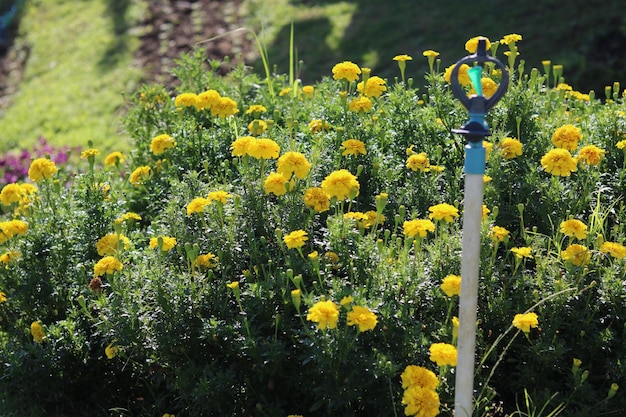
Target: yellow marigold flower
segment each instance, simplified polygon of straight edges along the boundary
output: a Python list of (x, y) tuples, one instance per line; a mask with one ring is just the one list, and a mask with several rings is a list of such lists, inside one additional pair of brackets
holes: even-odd
[(513, 44), (517, 42), (522, 40), (522, 36), (518, 34), (508, 34), (503, 37), (500, 41), (501, 44), (507, 44), (505, 45)]
[(345, 296), (341, 299), (340, 304), (342, 307), (346, 307), (347, 309), (351, 308), (349, 306), (354, 302), (354, 298), (351, 296)]
[(153, 138), (150, 147), (151, 150), (154, 155), (159, 155), (164, 153), (168, 149), (175, 147), (176, 143), (174, 139), (169, 135), (165, 134), (161, 134)]
[(409, 416), (426, 417), (434, 417), (438, 415), (440, 410), (440, 400), (436, 391), (431, 389), (421, 387), (416, 385), (410, 387), (403, 392), (402, 403), (405, 407), (405, 415)]
[(362, 306), (354, 306), (351, 311), (347, 312), (347, 325), (352, 326), (358, 326), (359, 332), (363, 332), (374, 329), (377, 323), (377, 318), (376, 314), (366, 307)]
[(367, 97), (361, 96), (351, 100), (348, 106), (349, 110), (358, 113), (365, 113), (371, 111), (373, 107), (371, 100)]
[(37, 187), (33, 184), (29, 183), (21, 183), (20, 186), (22, 190), (22, 194), (25, 195), (31, 195), (37, 192), (38, 191)]
[(232, 151), (232, 156), (236, 156), (241, 157), (239, 156), (251, 155), (257, 145), (256, 144), (257, 139), (252, 136), (244, 136), (238, 138), (231, 144), (230, 148)]
[(283, 240), (289, 249), (300, 248), (305, 245), (305, 243), (308, 239), (307, 233), (303, 230), (295, 230), (284, 236)]
[(418, 171), (423, 172), (428, 172), (430, 169), (430, 164), (429, 159), (426, 153), (424, 152), (418, 154), (414, 153), (410, 155), (407, 159), (406, 163), (406, 167), (416, 172)]
[(130, 245), (130, 240), (125, 236), (121, 234), (112, 233), (106, 235), (99, 239), (96, 245), (97, 252), (100, 256), (113, 255), (118, 252), (121, 248), (128, 249)]
[(251, 133), (253, 135), (257, 136), (263, 134), (267, 129), (267, 124), (264, 120), (256, 119), (254, 120), (248, 124), (248, 129)]
[(226, 204), (228, 199), (229, 199), (233, 197), (233, 195), (222, 190), (218, 190), (216, 191), (208, 192), (207, 199), (209, 202), (216, 201), (222, 204)]
[(311, 165), (304, 155), (302, 153), (290, 151), (280, 156), (277, 162), (277, 172), (286, 178), (290, 178), (294, 174), (297, 178), (302, 179), (306, 177), (310, 171)]
[(428, 232), (435, 232), (435, 227), (434, 223), (430, 220), (426, 219), (416, 219), (414, 220), (404, 221), (403, 226), (403, 231), (404, 235), (413, 238), (418, 235), (421, 238), (425, 238)]
[(343, 169), (332, 172), (322, 181), (321, 186), (325, 193), (332, 197), (336, 197), (339, 201), (348, 198), (353, 198), (358, 195), (360, 189), (360, 185), (357, 180), (357, 177), (353, 175), (348, 171)]
[(350, 139), (343, 141), (341, 146), (343, 150), (342, 156), (347, 156), (349, 155), (358, 156), (358, 154), (366, 155), (366, 150), (365, 145), (362, 141), (355, 139)]
[(178, 107), (192, 107), (190, 106), (196, 107), (198, 99), (198, 95), (194, 93), (186, 92), (187, 93), (182, 93), (175, 97), (175, 106)]
[[(465, 86), (470, 86), (471, 82), (468, 71), (471, 68), (467, 64), (463, 64), (459, 67), (458, 74), (458, 81), (460, 85)], [(444, 73), (444, 79), (449, 85), (451, 82), (451, 75), (454, 68), (456, 64), (447, 67)]]
[(267, 110), (265, 106), (256, 104), (254, 105), (250, 105), (250, 106), (246, 112), (246, 114), (259, 114), (267, 112)]
[(560, 227), (560, 232), (570, 237), (575, 237), (580, 240), (586, 239), (587, 235), (587, 226), (582, 221), (575, 219), (571, 219), (561, 222)]
[(280, 151), (280, 146), (276, 142), (271, 139), (267, 138), (260, 138), (256, 140), (256, 146), (248, 148), (249, 155), (257, 159), (265, 159), (278, 158)]
[(459, 216), (458, 209), (450, 204), (442, 203), (429, 207), (429, 218), (437, 220), (445, 220), (446, 222), (450, 222), (454, 221), (454, 218)]
[[(0, 256), (0, 264), (7, 266), (11, 261), (19, 257), (20, 253), (13, 251), (8, 251), (1, 255)], [(6, 297), (5, 300), (3, 301), (6, 301)]]
[(97, 277), (101, 276), (105, 274), (112, 274), (117, 271), (121, 271), (123, 267), (122, 263), (116, 258), (112, 256), (105, 256), (97, 262), (94, 266), (94, 275)]
[(492, 79), (487, 77), (483, 77), (481, 80), (481, 85), (483, 94), (486, 98), (490, 98), (497, 90), (498, 89), (498, 85)]
[(577, 149), (578, 143), (582, 138), (581, 130), (577, 127), (571, 124), (566, 124), (556, 129), (551, 138), (553, 144), (558, 148), (565, 149), (569, 151), (573, 151)]
[(327, 193), (321, 188), (317, 187), (313, 187), (306, 190), (303, 197), (304, 202), (306, 206), (311, 208), (318, 213), (323, 212), (328, 210), (330, 206), (330, 199)]
[(177, 243), (176, 237), (160, 236), (161, 237), (154, 237), (150, 239), (149, 246), (150, 249), (154, 249), (159, 248), (159, 240), (162, 240), (162, 245), (161, 250), (166, 252), (172, 249)]
[(506, 228), (498, 226), (493, 226), (489, 234), (494, 241), (497, 242), (504, 242), (508, 241), (508, 240), (510, 233)]
[(264, 190), (266, 194), (274, 193), (277, 197), (284, 194), (288, 191), (286, 185), (290, 180), (277, 172), (271, 172), (264, 182)]
[(238, 281), (233, 281), (230, 283), (226, 284), (226, 286), (234, 291), (238, 290), (240, 287), (240, 285)]
[(307, 97), (311, 98), (313, 97), (315, 93), (315, 89), (314, 87), (310, 85), (307, 85), (302, 87), (302, 92), (306, 98)]
[(440, 287), (448, 297), (451, 297), (460, 295), (461, 289), (461, 276), (455, 275), (450, 274), (443, 278), (442, 283)]
[(313, 119), (308, 123), (308, 127), (312, 134), (313, 133), (320, 133), (318, 132), (326, 131), (330, 129), (330, 124), (326, 121), (315, 119)]
[(0, 304), (6, 302), (7, 300), (6, 294), (4, 292), (0, 291)]
[(360, 212), (348, 212), (344, 214), (344, 219), (352, 219), (356, 221), (368, 220), (368, 216), (364, 213)]
[(428, 58), (429, 57), (435, 58), (439, 56), (440, 54), (440, 53), (433, 50), (426, 50), (423, 52), (423, 56)]
[(336, 80), (340, 80), (344, 79), (350, 82), (356, 81), (361, 73), (359, 66), (349, 61), (345, 61), (335, 65), (332, 69), (333, 77)]
[(221, 95), (215, 90), (210, 89), (199, 94), (195, 106), (198, 111), (205, 109), (211, 109), (214, 105), (220, 101)]
[(530, 333), (530, 328), (534, 328), (538, 327), (538, 317), (536, 313), (530, 312), (523, 314), (516, 314), (512, 322), (513, 326), (521, 330), (525, 333)]
[(38, 182), (51, 177), (59, 171), (54, 162), (46, 158), (38, 158), (33, 160), (29, 168), (28, 173), (29, 178), (33, 181)]
[(237, 107), (237, 103), (233, 99), (226, 97), (220, 97), (211, 107), (210, 109), (213, 116), (224, 118), (237, 114), (239, 111)]
[(219, 257), (212, 253), (203, 254), (199, 255), (194, 262), (194, 266), (209, 269), (215, 268), (219, 262)]
[(152, 175), (152, 169), (148, 166), (140, 166), (134, 170), (131, 174), (129, 179), (130, 183), (134, 185), (138, 185), (143, 183), (150, 179)]
[(532, 253), (532, 248), (530, 247), (514, 247), (510, 250), (515, 256), (518, 259), (528, 258), (531, 259), (533, 258)]
[(287, 87), (280, 90), (279, 95), (281, 97), (289, 95), (291, 92), (291, 88)]
[(617, 143), (616, 145), (618, 149), (626, 149), (626, 140), (622, 140), (618, 142)]
[(408, 55), (404, 54), (400, 54), (402, 55), (398, 55), (394, 56), (393, 60), (399, 62), (404, 62), (412, 60), (412, 57)]
[(429, 350), (430, 354), (430, 360), (434, 362), (439, 366), (456, 366), (457, 362), (457, 349), (453, 345), (445, 343), (435, 343), (430, 346)]
[(585, 164), (595, 166), (599, 165), (600, 161), (605, 155), (605, 151), (602, 149), (594, 145), (587, 145), (580, 149), (577, 156), (577, 159)]
[(482, 219), (486, 219), (490, 213), (491, 211), (487, 206), (483, 204), (482, 207), (482, 213), (481, 217)]
[(329, 300), (327, 301), (320, 301), (314, 304), (309, 310), (307, 316), (307, 320), (318, 324), (318, 329), (324, 329), (328, 328), (332, 329), (336, 328), (339, 317), (339, 307), (333, 302)]
[(445, 169), (445, 167), (444, 166), (436, 165), (429, 165), (429, 168), (430, 172), (439, 173), (443, 172)]
[(584, 94), (578, 91), (572, 91), (570, 94), (571, 97), (577, 100), (590, 102), (590, 95), (588, 94)]
[(1, 243), (12, 237), (16, 235), (23, 235), (28, 229), (28, 225), (25, 221), (17, 220), (12, 220), (4, 222), (0, 222), (0, 235), (5, 238)]
[(211, 202), (206, 198), (200, 197), (196, 197), (187, 205), (186, 210), (188, 216), (195, 213), (200, 213), (204, 212), (205, 207)]
[(124, 221), (140, 221), (142, 220), (141, 216), (133, 212), (127, 212), (119, 217), (119, 220)]
[(82, 159), (89, 159), (90, 157), (94, 157), (98, 155), (99, 155), (100, 151), (98, 149), (90, 148), (91, 149), (87, 149), (81, 152), (80, 157)]
[(369, 77), (365, 83), (365, 87), (363, 82), (359, 82), (357, 85), (357, 91), (363, 95), (367, 97), (373, 97), (377, 98), (381, 96), (387, 89), (386, 85), (386, 81), (380, 77), (376, 76), (371, 76), (373, 77)]
[(579, 244), (573, 244), (568, 246), (565, 250), (561, 251), (561, 255), (562, 259), (566, 261), (571, 263), (576, 266), (582, 266), (586, 265), (590, 262), (591, 256), (589, 251), (587, 247)]
[(0, 194), (0, 202), (4, 205), (8, 206), (14, 203), (21, 202), (24, 191), (20, 185), (15, 183), (11, 183), (4, 186)]
[(370, 210), (364, 213), (365, 219), (359, 222), (358, 227), (363, 228), (368, 228), (375, 224), (379, 224), (384, 223), (386, 217), (382, 214), (380, 214), (373, 210)]
[(465, 44), (465, 49), (470, 53), (476, 53), (477, 51), (478, 43), (480, 39), (484, 39), (486, 43), (486, 48), (487, 52), (491, 47), (491, 44), (489, 39), (483, 36), (479, 36), (469, 39)]
[(428, 389), (435, 390), (439, 385), (439, 379), (433, 372), (423, 367), (414, 365), (408, 365), (402, 373), (401, 376), (402, 384), (402, 388), (406, 389), (410, 387), (416, 386)]
[(118, 354), (120, 350), (120, 348), (112, 343), (111, 341), (105, 348), (105, 354), (106, 356), (109, 360), (115, 358)]
[(613, 257), (619, 259), (623, 259), (626, 255), (626, 247), (618, 243), (612, 242), (607, 242), (602, 243), (599, 250), (603, 253), (608, 253)]
[(309, 259), (314, 260), (312, 261), (318, 260), (319, 255), (317, 251), (313, 251), (307, 255)]
[(552, 149), (541, 158), (541, 164), (545, 171), (556, 176), (570, 176), (572, 172), (577, 171), (577, 162), (566, 149), (562, 149)]
[(523, 145), (518, 139), (508, 137), (504, 137), (500, 145), (502, 152), (502, 157), (505, 159), (513, 159), (517, 157), (522, 155), (522, 151)]
[(110, 153), (105, 157), (104, 162), (105, 166), (116, 166), (116, 165), (121, 163), (124, 161), (124, 157), (122, 153), (118, 151), (115, 151)]
[(39, 322), (35, 321), (31, 323), (30, 328), (30, 332), (32, 336), (34, 341), (39, 344), (43, 343), (45, 339), (45, 334), (43, 328)]

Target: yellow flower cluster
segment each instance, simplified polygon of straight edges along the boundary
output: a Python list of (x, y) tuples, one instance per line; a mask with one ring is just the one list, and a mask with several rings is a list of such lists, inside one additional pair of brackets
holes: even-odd
[(280, 152), (280, 146), (270, 138), (256, 138), (252, 136), (244, 136), (235, 140), (231, 145), (232, 155), (240, 157), (243, 156), (251, 156), (257, 159), (277, 159)]
[(175, 105), (178, 107), (194, 107), (197, 111), (206, 110), (204, 109), (210, 110), (212, 116), (224, 118), (237, 114), (239, 112), (236, 102), (230, 98), (221, 96), (216, 90), (208, 90), (198, 94), (188, 92), (178, 95), (175, 99)]

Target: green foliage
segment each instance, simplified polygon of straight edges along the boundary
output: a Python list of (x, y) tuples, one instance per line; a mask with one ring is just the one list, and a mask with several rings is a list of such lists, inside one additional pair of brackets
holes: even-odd
[[(432, 343), (455, 343), (453, 323), (458, 299), (440, 289), (444, 277), (460, 274), (462, 220), (433, 220), (434, 230), (411, 238), (404, 221), (429, 218), (430, 209), (441, 202), (463, 212), (463, 140), (449, 131), (465, 122), (466, 112), (452, 96), (443, 75), (434, 70), (423, 93), (405, 82), (389, 82), (380, 97), (371, 97), (372, 111), (355, 112), (350, 103), (360, 96), (354, 83), (326, 78), (307, 89), (279, 74), (267, 81), (242, 66), (219, 78), (200, 52), (181, 57), (176, 73), (182, 81), (171, 96), (167, 86), (143, 86), (133, 97), (125, 125), (136, 145), (118, 162), (85, 151), (71, 176), (63, 171), (37, 182), (38, 192), (27, 200), (4, 204), (4, 220), (20, 219), (29, 229), (4, 240), (0, 287), (7, 300), (0, 303), (1, 360), (0, 409), (3, 415), (139, 415), (326, 416), (403, 416), (401, 374), (409, 364), (432, 369), (438, 376), (441, 415), (452, 415), (455, 375), (451, 366), (438, 367), (428, 356)], [(624, 243), (624, 155), (617, 145), (626, 132), (625, 105), (621, 96), (603, 104), (548, 85), (544, 74), (518, 71), (507, 95), (489, 115), (492, 148), (487, 162), (486, 205), (491, 211), (483, 220), (477, 352), (477, 415), (553, 415), (562, 408), (570, 417), (621, 413), (626, 404), (612, 389), (612, 384), (624, 385), (624, 258), (607, 252), (603, 242)], [(564, 177), (554, 177), (539, 162), (550, 148), (553, 131), (567, 123), (579, 127), (583, 135), (577, 149), (592, 143), (606, 151), (598, 165), (578, 161), (577, 170)], [(280, 169), (275, 155), (257, 158), (259, 150), (251, 147), (237, 156), (236, 140), (270, 138), (281, 155), (299, 151), (310, 165), (310, 172), (287, 179), (285, 189), (267, 187), (266, 180)], [(200, 95), (210, 88), (237, 105), (226, 118), (217, 114), (217, 105), (203, 109), (183, 103), (184, 94)], [(344, 199), (324, 181), (345, 168), (359, 185)], [(327, 211), (309, 206), (303, 197), (309, 189), (322, 186), (330, 196)], [(537, 313), (539, 323), (526, 334), (511, 324), (515, 315), (529, 311)], [(589, 248), (589, 259), (577, 266), (563, 256), (572, 243)], [(572, 216), (587, 225), (587, 236), (571, 237), (559, 225)], [(355, 308), (362, 306), (376, 317), (375, 325), (361, 329), (352, 322)], [(316, 308), (328, 300), (337, 308), (328, 328), (315, 315)], [(523, 145), (523, 154), (511, 158), (502, 147), (505, 137), (517, 137)], [(407, 159), (423, 152), (428, 161), (423, 169), (411, 169)], [(346, 140), (359, 140), (366, 152), (349, 152)], [(251, 133), (262, 119), (268, 129), (256, 136)], [(517, 257), (511, 249), (529, 247), (529, 256)], [(290, 241), (295, 230), (306, 234), (307, 240)], [(509, 235), (499, 239), (494, 226), (505, 227)], [(163, 135), (172, 139), (161, 149), (156, 138)], [(150, 167), (150, 175), (138, 177), (140, 167)], [(115, 239), (107, 250), (101, 238)]]

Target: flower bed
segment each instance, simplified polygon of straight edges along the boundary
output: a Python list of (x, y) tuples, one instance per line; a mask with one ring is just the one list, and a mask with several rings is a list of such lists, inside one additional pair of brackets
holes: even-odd
[[(225, 77), (215, 74), (199, 52), (181, 57), (176, 73), (182, 84), (173, 92), (166, 86), (146, 85), (136, 95), (124, 124), (136, 143), (130, 155), (114, 152), (103, 158), (95, 147), (81, 152), (77, 172), (66, 173), (45, 157), (32, 161), (27, 180), (6, 185), (0, 194), (4, 210), (0, 311), (2, 378), (0, 409), (7, 415), (114, 415), (323, 416), (452, 415), (454, 396), (454, 375), (463, 201), (463, 138), (451, 134), (468, 116), (449, 91), (450, 66), (443, 72), (436, 51), (425, 51), (430, 67), (427, 91), (417, 91), (404, 73), (412, 58), (398, 55), (400, 79), (386, 81), (351, 62), (337, 63), (330, 77), (305, 87), (286, 75), (260, 77), (241, 65)], [(575, 91), (562, 81), (562, 69), (546, 61), (544, 69), (527, 71), (517, 56), (516, 35), (490, 44), (494, 55), (503, 47), (512, 79), (508, 93), (487, 117), (493, 133), (484, 144), (487, 152), (477, 335), (476, 415), (538, 415), (562, 409), (572, 417), (618, 413), (626, 404), (615, 392), (624, 384), (624, 258), (626, 107), (618, 84), (607, 89), (605, 102)], [(483, 73), (483, 89), (488, 95), (501, 76), (488, 66)]]

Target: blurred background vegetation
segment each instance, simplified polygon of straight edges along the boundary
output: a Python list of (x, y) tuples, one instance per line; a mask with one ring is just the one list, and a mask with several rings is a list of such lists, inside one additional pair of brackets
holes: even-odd
[(176, 57), (197, 47), (207, 50), (208, 59), (222, 60), (229, 54), (229, 66), (243, 61), (261, 72), (259, 53), (252, 33), (256, 33), (265, 46), (271, 67), (279, 73), (288, 73), (292, 23), (299, 76), (306, 85), (331, 74), (333, 64), (347, 59), (370, 69), (374, 74), (391, 79), (399, 75), (393, 56), (406, 53), (414, 58), (407, 67), (407, 75), (420, 87), (428, 65), (421, 52), (430, 48), (441, 53), (441, 71), (465, 55), (464, 42), (471, 37), (482, 34), (495, 41), (511, 32), (524, 36), (518, 47), (527, 70), (533, 67), (542, 68), (541, 60), (563, 65), (565, 81), (584, 94), (594, 89), (597, 97), (603, 97), (604, 87), (617, 81), (626, 86), (626, 19), (622, 2), (589, 0), (527, 2), (523, 0), (504, 2), (490, 0), (433, 2), (429, 1), (321, 0), (0, 0), (0, 50), (3, 73), (0, 84), (0, 151), (29, 146), (42, 137), (57, 145), (85, 146), (90, 139), (97, 147), (108, 149), (131, 146), (120, 125), (120, 115), (124, 114), (128, 97), (144, 82), (167, 82)]

